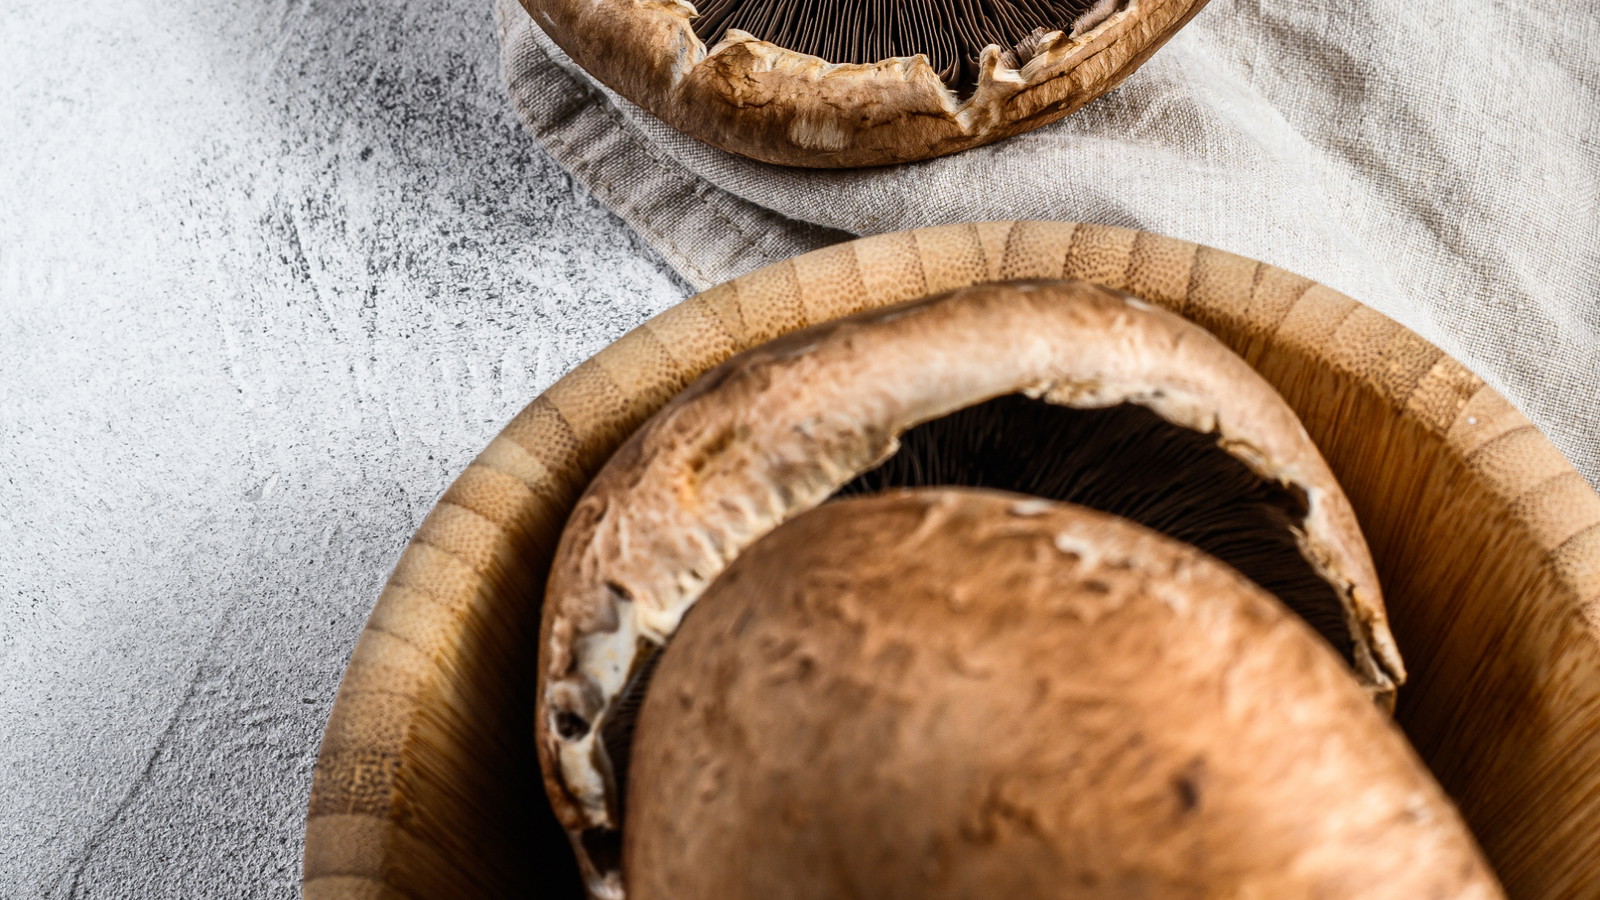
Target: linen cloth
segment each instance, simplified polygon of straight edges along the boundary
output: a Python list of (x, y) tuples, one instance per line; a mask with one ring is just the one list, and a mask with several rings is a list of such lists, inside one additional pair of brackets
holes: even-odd
[(1395, 318), (1467, 364), (1531, 417), (1594, 485), (1600, 482), (1600, 53), (1600, 3), (1371, 0), (1348, 4), (1310, 4), (1286, 0), (1215, 0), (1121, 87), (1054, 125), (965, 153), (898, 167), (835, 171), (793, 169), (746, 160), (681, 135), (592, 80), (558, 49), (514, 0), (496, 0), (504, 73), (516, 111), (543, 146), (699, 288), (846, 237), (949, 223), (1004, 219), (1057, 219), (1127, 226), (1194, 241), (1264, 261), (1325, 283)]

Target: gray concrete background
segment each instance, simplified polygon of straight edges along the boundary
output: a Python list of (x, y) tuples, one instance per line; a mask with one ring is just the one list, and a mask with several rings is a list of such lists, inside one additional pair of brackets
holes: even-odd
[(500, 79), (490, 5), (482, 0), (217, 3), (11, 0), (0, 9), (0, 396), (0, 897), (289, 897), (296, 895), (304, 804), (321, 729), (353, 641), (402, 546), (441, 491), (509, 417), (566, 370), (687, 291), (663, 264), (537, 149), (512, 118)]

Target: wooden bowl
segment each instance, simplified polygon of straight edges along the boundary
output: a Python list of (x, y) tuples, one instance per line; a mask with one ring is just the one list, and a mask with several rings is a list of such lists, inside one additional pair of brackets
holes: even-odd
[(1520, 413), (1456, 361), (1374, 310), (1304, 278), (1214, 249), (1126, 229), (1061, 223), (1004, 222), (935, 228), (856, 240), (773, 265), (702, 293), (652, 319), (571, 372), (517, 416), (447, 491), (405, 551), (355, 648), (324, 737), (309, 804), (303, 886), (306, 898), (580, 897), (580, 890), (541, 788), (533, 742), (535, 659), (542, 591), (563, 520), (594, 471), (637, 425), (700, 373), (737, 351), (814, 322), (985, 281), (1059, 276), (1099, 282), (1177, 311), (1210, 329), (1248, 359), (1298, 410), (1360, 514), (1384, 584), (1393, 626), (1411, 673), (1396, 715), (1443, 785), (1457, 800), (1513, 899), (1592, 897), (1600, 865), (1600, 497)]

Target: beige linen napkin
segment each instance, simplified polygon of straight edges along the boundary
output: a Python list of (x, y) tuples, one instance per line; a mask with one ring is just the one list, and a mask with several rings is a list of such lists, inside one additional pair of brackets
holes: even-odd
[(1389, 0), (1317, 5), (1290, 0), (1215, 0), (1121, 87), (1060, 123), (987, 147), (910, 166), (848, 171), (803, 171), (748, 161), (682, 136), (585, 76), (512, 0), (497, 0), (505, 72), (515, 109), (542, 145), (650, 242), (694, 285), (702, 288), (768, 263), (851, 236), (948, 223), (1002, 219), (1058, 219), (1128, 226), (1199, 242), (1261, 260), (1321, 281), (1388, 314), (1467, 363), (1529, 415), (1595, 484), (1600, 479), (1600, 49), (1600, 3)]

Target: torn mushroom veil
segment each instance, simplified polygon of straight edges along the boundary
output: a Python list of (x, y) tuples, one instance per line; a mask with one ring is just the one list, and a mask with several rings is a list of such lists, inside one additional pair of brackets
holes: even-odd
[(523, 0), (523, 5), (553, 41), (595, 78), (682, 132), (735, 153), (768, 162), (814, 168), (884, 165), (923, 159), (985, 144), (1060, 119), (1121, 82), (1202, 8), (1206, 0), (961, 0), (957, 2), (862, 0), (711, 0), (699, 9), (685, 0)]

